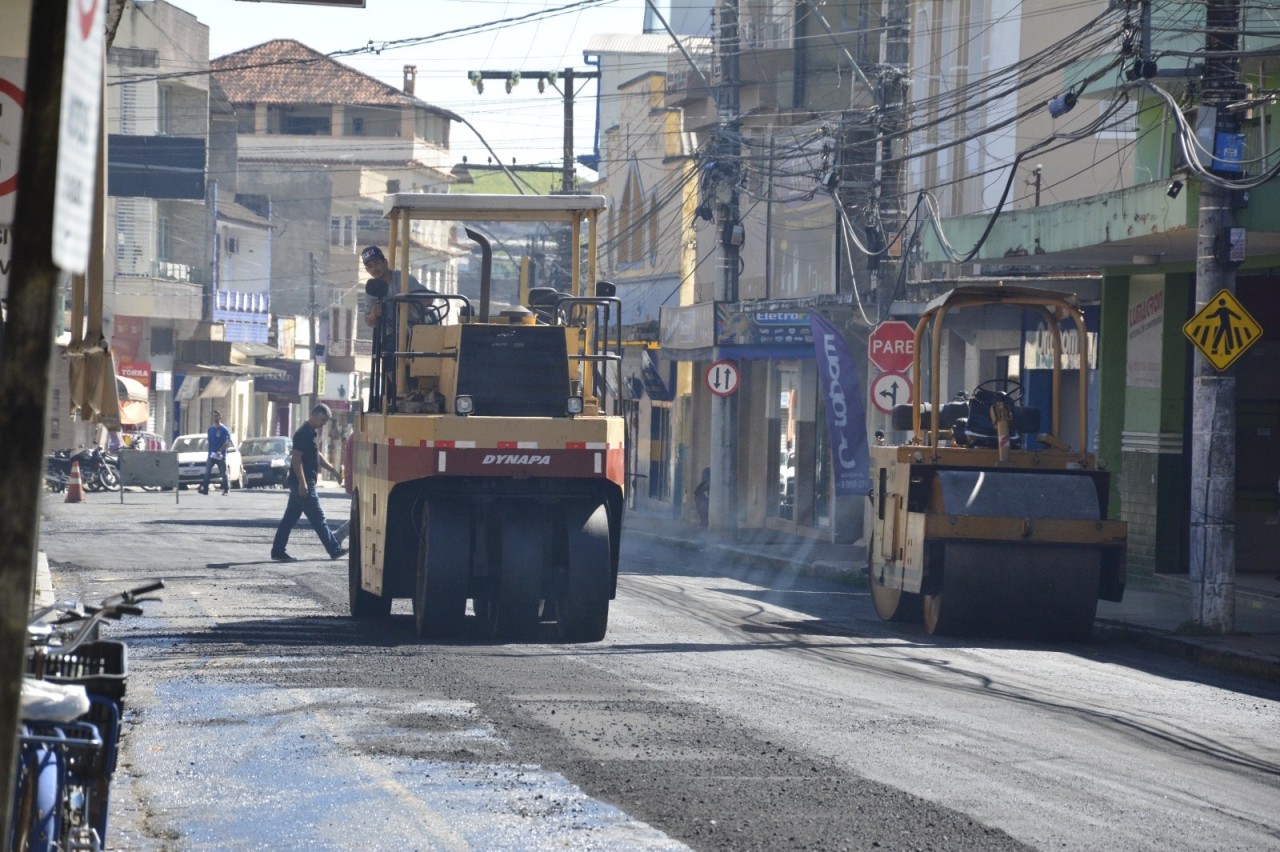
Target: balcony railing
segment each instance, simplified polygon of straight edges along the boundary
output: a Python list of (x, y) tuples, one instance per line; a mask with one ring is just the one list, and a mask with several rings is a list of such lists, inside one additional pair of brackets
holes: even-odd
[(191, 265), (158, 260), (152, 262), (152, 272), (151, 277), (165, 280), (182, 281), (191, 282)]
[[(682, 95), (708, 97), (712, 94), (703, 81), (703, 77), (713, 84), (718, 80), (720, 68), (709, 38), (686, 39), (684, 45), (689, 58), (676, 47), (668, 50), (668, 69), (666, 87), (667, 95), (678, 96)], [(690, 67), (690, 57), (697, 70)]]
[(329, 355), (342, 357), (361, 356), (372, 356), (372, 341), (364, 339), (354, 339), (330, 338), (327, 349)]

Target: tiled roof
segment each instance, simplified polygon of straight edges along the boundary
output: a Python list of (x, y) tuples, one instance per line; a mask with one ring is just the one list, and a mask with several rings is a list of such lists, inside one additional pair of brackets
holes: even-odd
[(294, 104), (338, 104), (400, 107), (410, 103), (426, 104), (383, 82), (330, 58), (295, 40), (277, 39), (214, 59), (209, 64), (231, 103)]

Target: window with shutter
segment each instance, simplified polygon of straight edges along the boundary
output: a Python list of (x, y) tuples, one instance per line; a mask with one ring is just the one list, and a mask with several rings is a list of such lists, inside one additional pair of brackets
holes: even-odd
[(153, 201), (141, 198), (118, 198), (116, 213), (116, 252), (117, 274), (125, 276), (150, 276), (152, 272), (152, 262), (155, 254), (153, 245), (154, 235), (154, 220)]

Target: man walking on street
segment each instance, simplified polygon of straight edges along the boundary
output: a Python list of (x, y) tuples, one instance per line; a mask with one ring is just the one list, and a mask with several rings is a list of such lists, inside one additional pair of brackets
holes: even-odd
[(222, 424), (220, 412), (215, 410), (212, 414), (212, 424), (207, 431), (207, 446), (208, 454), (205, 473), (202, 483), (199, 489), (200, 494), (207, 495), (213, 467), (216, 465), (220, 470), (222, 494), (226, 495), (229, 490), (229, 484), (226, 466), (226, 454), (232, 449), (231, 436), (226, 427)]
[(347, 549), (341, 546), (328, 526), (316, 489), (319, 466), (336, 474), (337, 470), (318, 450), (318, 435), (331, 418), (331, 409), (321, 402), (313, 408), (307, 421), (294, 433), (290, 473), (288, 478), (289, 498), (287, 506), (276, 532), (270, 556), (275, 561), (289, 562), (297, 560), (285, 551), (292, 530), (301, 515), (305, 514), (331, 559), (338, 559), (347, 553)]

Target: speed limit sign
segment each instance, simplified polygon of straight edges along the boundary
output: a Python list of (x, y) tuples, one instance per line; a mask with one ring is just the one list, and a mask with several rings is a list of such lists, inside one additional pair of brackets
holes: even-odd
[(711, 364), (706, 373), (705, 379), (707, 387), (712, 393), (722, 397), (726, 397), (736, 392), (739, 382), (739, 376), (738, 369), (732, 361), (720, 360)]

